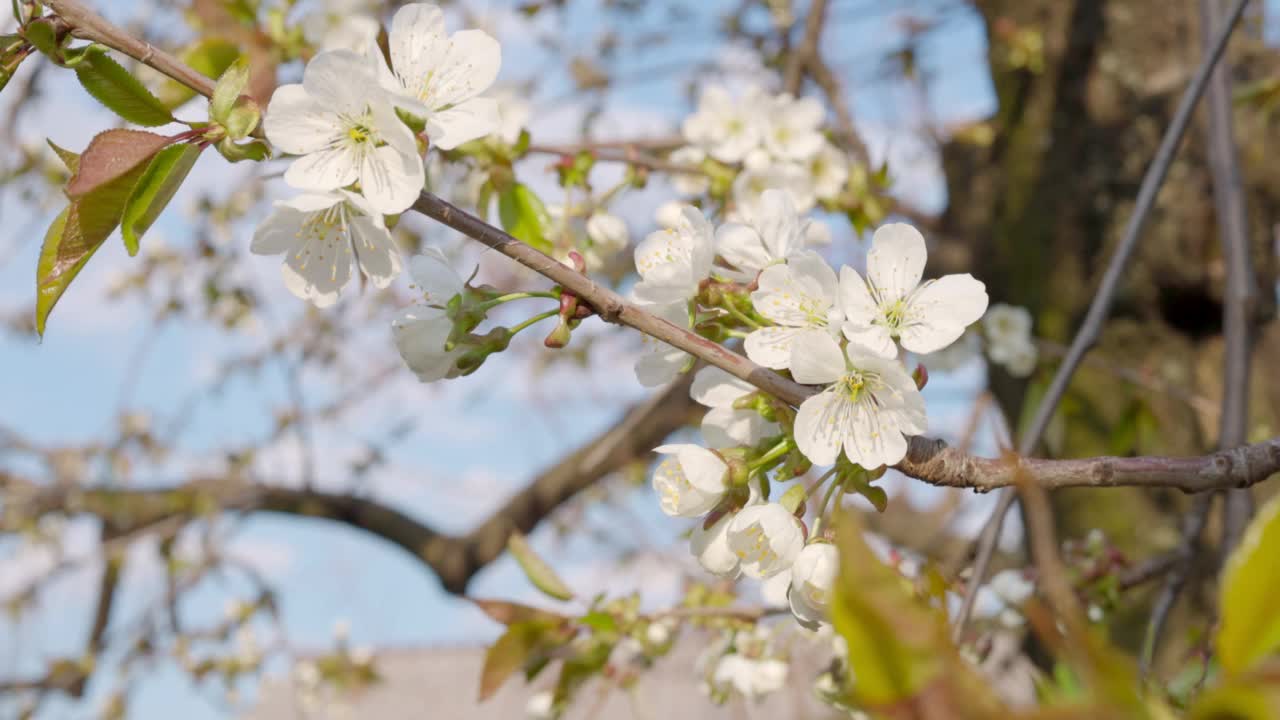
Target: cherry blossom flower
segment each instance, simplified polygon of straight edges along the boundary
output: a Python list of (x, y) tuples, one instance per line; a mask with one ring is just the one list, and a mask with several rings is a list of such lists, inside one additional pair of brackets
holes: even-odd
[(758, 277), (758, 289), (750, 295), (756, 311), (777, 325), (757, 329), (748, 335), (744, 343), (746, 354), (756, 363), (775, 369), (786, 369), (791, 361), (791, 347), (798, 335), (808, 330), (820, 329), (833, 334), (838, 333), (845, 314), (839, 303), (841, 295), (836, 274), (821, 256), (809, 251), (794, 256), (786, 264), (767, 267)]
[(1034, 370), (1038, 357), (1038, 351), (1031, 336), (1032, 320), (1031, 314), (1026, 308), (999, 303), (990, 308), (983, 319), (983, 327), (988, 343), (988, 354), (993, 362), (1004, 367), (1013, 377), (1025, 377)]
[(822, 146), (809, 160), (807, 164), (810, 175), (813, 192), (819, 200), (835, 200), (844, 189), (850, 175), (848, 160), (840, 150), (825, 140)]
[(800, 552), (791, 568), (791, 584), (788, 596), (792, 613), (801, 625), (810, 629), (816, 629), (825, 621), (832, 588), (835, 582), (839, 564), (836, 547), (827, 542), (815, 542), (809, 544)]
[(381, 25), (373, 14), (375, 9), (368, 0), (324, 0), (321, 7), (303, 17), (301, 24), (304, 36), (313, 46), (322, 51), (341, 49), (363, 54), (375, 40)]
[(464, 290), (464, 280), (447, 262), (442, 252), (435, 248), (429, 248), (411, 260), (410, 273), (423, 297), (423, 302), (406, 308), (392, 323), (396, 345), (404, 361), (422, 382), (432, 382), (449, 377), (461, 352), (458, 348), (445, 351), (445, 345), (453, 328), (453, 322), (445, 308), (451, 299)]
[(586, 221), (586, 233), (592, 244), (590, 249), (599, 259), (601, 263), (605, 259), (614, 255), (626, 248), (630, 240), (629, 232), (625, 221), (615, 215), (605, 212), (594, 212)]
[(988, 302), (985, 285), (968, 274), (955, 274), (921, 283), (927, 253), (923, 236), (909, 224), (893, 223), (881, 227), (875, 232), (867, 259), (867, 274), (865, 282), (858, 282), (859, 276), (851, 267), (842, 269), (841, 291), (845, 315), (844, 333), (850, 340), (886, 358), (896, 358), (895, 338), (910, 352), (925, 354), (939, 350), (957, 340), (968, 325), (982, 317)]
[(751, 206), (740, 222), (727, 222), (716, 231), (716, 248), (721, 257), (751, 279), (766, 267), (782, 262), (801, 251), (809, 244), (808, 221), (798, 214), (790, 195), (783, 190), (771, 189), (763, 193), (758, 204)]
[(735, 179), (730, 190), (735, 204), (735, 209), (731, 216), (733, 220), (752, 214), (751, 208), (759, 203), (765, 191), (771, 189), (785, 190), (791, 197), (797, 212), (806, 213), (815, 206), (816, 200), (810, 176), (805, 168), (793, 163), (773, 163), (762, 169), (744, 169)]
[(814, 97), (797, 98), (785, 93), (769, 99), (764, 116), (763, 144), (770, 154), (782, 161), (805, 161), (813, 157), (822, 147), (825, 141), (820, 129), (825, 114), (822, 104)]
[(750, 700), (755, 700), (765, 695), (778, 691), (785, 686), (788, 673), (788, 664), (780, 660), (769, 658), (750, 658), (740, 654), (725, 655), (719, 662), (714, 673), (714, 680), (717, 685), (728, 685)]
[[(639, 382), (646, 387), (656, 387), (670, 382), (680, 375), (687, 367), (691, 358), (687, 353), (648, 335), (642, 335), (643, 350), (641, 356), (636, 362), (634, 368)], [(685, 300), (658, 305), (646, 306), (647, 311), (680, 327), (690, 328), (689, 306)]]
[(735, 408), (734, 404), (740, 399), (757, 391), (754, 386), (713, 365), (700, 370), (695, 377), (690, 390), (691, 398), (711, 409), (704, 415), (701, 425), (703, 441), (708, 447), (716, 449), (738, 446), (751, 446), (780, 432), (779, 425), (764, 419), (756, 410)]
[(896, 464), (906, 455), (907, 437), (927, 431), (924, 403), (914, 381), (897, 362), (870, 353), (851, 342), (844, 353), (829, 333), (812, 331), (795, 338), (790, 369), (796, 381), (802, 383), (828, 385), (823, 391), (805, 400), (798, 411), (794, 428), (797, 446), (806, 457), (817, 465), (832, 465), (842, 450), (850, 461), (869, 469)]
[(531, 695), (526, 703), (525, 711), (526, 715), (529, 720), (551, 720), (555, 717), (554, 702), (554, 696), (552, 692), (548, 690), (543, 690)]
[(690, 550), (703, 568), (712, 574), (723, 577), (732, 578), (739, 576), (739, 558), (729, 546), (728, 530), (733, 520), (733, 514), (726, 514), (714, 522), (710, 528), (705, 528), (701, 522), (694, 526), (690, 536)]
[(722, 162), (738, 163), (753, 149), (759, 145), (762, 135), (759, 106), (765, 99), (759, 88), (751, 88), (740, 98), (734, 98), (725, 87), (711, 84), (703, 89), (696, 112), (685, 119), (681, 128), (686, 141), (705, 149), (710, 156)]
[(656, 231), (648, 235), (637, 247), (634, 255), (636, 268), (641, 277), (633, 291), (637, 302), (658, 304), (689, 300), (698, 294), (700, 282), (710, 275), (714, 255), (712, 226), (699, 209), (687, 205), (681, 207), (681, 220), (676, 227)]
[(302, 84), (281, 85), (274, 93), (263, 120), (267, 139), (280, 151), (299, 156), (288, 168), (283, 179), (290, 185), (303, 190), (320, 191), (334, 190), (360, 182), (360, 191), (379, 213), (396, 214), (408, 208), (422, 191), (424, 176), (423, 164), (411, 131), (398, 119), (385, 93), (378, 89), (364, 61), (352, 52), (340, 50), (318, 54), (304, 69)]
[(501, 63), (501, 48), (497, 41), (481, 30), (463, 30), (450, 35), (446, 34), (443, 13), (439, 7), (426, 3), (413, 3), (401, 7), (393, 18), (388, 37), (391, 65), (387, 66), (380, 52), (371, 52), (381, 85), (390, 93), (395, 103), (406, 111), (425, 120), (427, 134), (433, 144), (443, 149), (451, 149), (466, 142), (495, 132), (501, 126), (497, 100), (478, 96), (492, 85), (498, 74)]
[(736, 514), (727, 531), (729, 548), (739, 557), (739, 566), (743, 574), (758, 579), (765, 579), (790, 567), (804, 545), (804, 528), (798, 519), (779, 503), (770, 502), (746, 507)]
[(656, 447), (654, 451), (665, 456), (654, 472), (652, 483), (659, 497), (661, 509), (670, 517), (699, 517), (709, 512), (720, 502), (728, 488), (727, 482), (728, 466), (717, 454), (705, 448), (691, 444), (671, 444)]
[(276, 203), (274, 211), (256, 228), (250, 251), (260, 255), (285, 255), (282, 271), (286, 287), (295, 295), (320, 307), (327, 307), (334, 303), (350, 277), (353, 263), (378, 288), (386, 287), (401, 271), (401, 259), (382, 217), (365, 198), (343, 189), (322, 193), (306, 193)]

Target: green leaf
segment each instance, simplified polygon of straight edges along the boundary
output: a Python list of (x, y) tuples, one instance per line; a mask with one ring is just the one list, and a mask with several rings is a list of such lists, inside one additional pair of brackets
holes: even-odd
[(531, 620), (511, 625), (486, 652), (481, 674), (478, 700), (483, 701), (491, 697), (516, 670), (525, 667), (532, 671), (546, 665), (551, 650), (572, 638), (573, 632), (559, 625), (543, 620)]
[[(219, 78), (236, 60), (241, 54), (239, 47), (233, 42), (220, 37), (210, 37), (195, 43), (178, 55), (186, 64), (211, 79)], [(178, 82), (169, 80), (160, 87), (159, 96), (164, 105), (170, 109), (178, 107), (195, 96), (195, 92)]]
[(172, 138), (144, 131), (121, 129), (113, 129), (102, 132), (95, 136), (79, 159), (78, 168), (65, 189), (67, 195), (74, 199), (89, 193), (140, 167), (144, 167), (160, 151), (174, 142)]
[(516, 183), (499, 193), (499, 216), (505, 230), (518, 239), (545, 253), (550, 253), (553, 248), (547, 236), (551, 221), (544, 205), (535, 193), (522, 183)]
[(508, 601), (469, 598), (476, 606), (492, 619), (504, 625), (510, 625), (523, 622), (537, 621), (555, 624), (564, 624), (569, 618), (543, 609)]
[(146, 164), (140, 164), (124, 174), (96, 187), (83, 196), (73, 199), (69, 207), (60, 214), (46, 233), (37, 267), (36, 288), (36, 328), (39, 335), (43, 336), (49, 315), (70, 284), (101, 245), (120, 223), (124, 207), (139, 178), (146, 169)]
[(247, 58), (240, 56), (218, 78), (209, 106), (209, 115), (211, 119), (221, 124), (225, 124), (228, 117), (240, 96), (242, 95), (249, 80), (249, 71)]
[(834, 628), (848, 642), (850, 671), (856, 679), (855, 695), (859, 703), (871, 706), (887, 706), (911, 700), (943, 675), (944, 660), (955, 653), (946, 638), (945, 618), (913, 595), (897, 572), (884, 565), (864, 541), (861, 529), (853, 515), (847, 515), (837, 528), (837, 545), (839, 549), (839, 576), (834, 587), (830, 608)]
[(1280, 615), (1277, 611), (1277, 600), (1280, 596), (1280, 495), (1266, 504), (1249, 525), (1239, 545), (1232, 554), (1223, 572), (1220, 593), (1221, 621), (1216, 638), (1217, 656), (1226, 673), (1237, 674), (1246, 671), (1280, 648)]
[(1229, 683), (1207, 690), (1196, 699), (1187, 716), (1191, 720), (1269, 720), (1280, 716), (1280, 690), (1274, 685), (1256, 681), (1248, 684), (1240, 683)]
[(42, 53), (58, 61), (60, 46), (53, 20), (49, 18), (40, 18), (27, 23), (22, 29), (23, 37)]
[(47, 143), (64, 164), (69, 172), (73, 175), (78, 172), (80, 154), (74, 152), (61, 147), (52, 141), (47, 139)]
[(217, 143), (216, 148), (221, 155), (230, 162), (234, 163), (246, 160), (255, 161), (261, 161), (270, 157), (270, 147), (262, 141), (257, 140), (241, 143), (235, 143), (231, 137), (226, 137)]
[(517, 531), (513, 531), (508, 540), (507, 547), (534, 586), (550, 597), (564, 601), (573, 600), (574, 594), (547, 563), (536, 554), (523, 535)]
[(142, 236), (163, 211), (185, 179), (201, 154), (202, 148), (191, 144), (180, 144), (167, 147), (155, 155), (132, 190), (124, 208), (121, 224), (123, 239), (131, 257), (137, 254)]
[(164, 125), (175, 121), (169, 110), (142, 83), (108, 55), (104, 49), (95, 47), (85, 53), (83, 58), (75, 67), (76, 74), (81, 84), (95, 99), (127, 121), (144, 126), (155, 126)]

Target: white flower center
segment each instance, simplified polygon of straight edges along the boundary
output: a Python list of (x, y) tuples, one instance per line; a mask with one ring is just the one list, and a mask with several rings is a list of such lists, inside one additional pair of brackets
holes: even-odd
[(740, 534), (745, 537), (747, 543), (741, 542), (735, 543), (734, 552), (742, 562), (756, 564), (767, 567), (777, 562), (778, 556), (772, 547), (760, 523), (754, 523)]
[[(335, 244), (328, 242), (335, 232), (340, 236), (346, 236), (349, 231), (349, 215), (346, 202), (340, 202), (328, 208), (308, 213), (304, 218), (295, 234), (298, 242), (295, 257), (302, 260), (301, 269), (305, 269), (313, 259), (322, 263), (326, 262), (325, 250), (340, 252), (344, 247), (348, 255), (352, 252), (350, 242)], [(331, 280), (336, 280), (338, 263), (333, 263), (333, 267)]]
[(682, 493), (693, 492), (693, 487), (678, 460), (669, 457), (661, 463), (656, 472), (663, 503), (672, 508), (678, 508)]

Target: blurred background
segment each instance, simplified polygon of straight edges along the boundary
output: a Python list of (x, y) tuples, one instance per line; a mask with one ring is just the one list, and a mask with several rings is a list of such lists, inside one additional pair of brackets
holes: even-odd
[[(116, 121), (81, 90), (72, 74), (37, 59), (23, 64), (0, 98), (0, 469), (54, 488), (109, 487), (138, 492), (121, 502), (177, 501), (155, 491), (228, 474), (254, 483), (376, 501), (441, 534), (467, 536), (581, 446), (597, 446), (646, 392), (633, 378), (639, 339), (589, 321), (568, 349), (551, 353), (529, 336), (467, 378), (421, 385), (395, 354), (389, 321), (413, 297), (406, 276), (386, 290), (348, 291), (336, 307), (317, 312), (282, 289), (277, 258), (249, 255), (251, 231), (282, 193), (281, 165), (232, 165), (207, 152), (135, 259), (111, 238), (62, 299), (42, 341), (33, 333), (34, 272), (44, 231), (61, 206), (62, 171), (45, 140), (76, 149)], [(856, 218), (911, 220), (930, 240), (930, 276), (968, 270), (987, 283), (993, 300), (1030, 308), (1043, 364), (1030, 378), (1012, 376), (976, 357), (930, 379), (930, 434), (993, 455), (1015, 427), (1078, 323), (1174, 105), (1200, 57), (1198, 3), (1179, 0), (830, 0), (820, 52), (844, 92), (829, 97), (810, 79), (802, 88), (849, 114), (874, 169), (886, 164), (890, 183), (858, 195), (862, 208), (816, 214), (832, 230), (831, 260), (860, 266), (866, 243)], [(36, 717), (225, 718), (309, 717), (309, 692), (360, 717), (514, 717), (531, 691), (515, 682), (487, 706), (474, 706), (481, 651), (502, 629), (458, 594), (544, 603), (509, 556), (499, 555), (447, 580), (412, 555), (346, 519), (298, 508), (238, 511), (236, 497), (197, 497), (196, 519), (147, 527), (116, 543), (110, 512), (87, 515), (65, 504), (0, 525), (0, 717), (16, 717), (34, 702)], [(807, 3), (782, 0), (672, 1), (446, 2), (450, 30), (480, 26), (503, 43), (502, 90), (529, 103), (526, 128), (540, 148), (676, 138), (704, 83), (777, 86), (784, 54), (801, 35)], [(1202, 130), (1193, 127), (1166, 186), (1101, 349), (1080, 373), (1046, 442), (1054, 455), (1197, 453), (1213, 445), (1220, 391), (1222, 268)], [(704, 576), (688, 553), (684, 526), (662, 515), (646, 482), (649, 444), (617, 453), (530, 532), (533, 546), (581, 596), (638, 594), (643, 608), (668, 608)], [(1259, 287), (1259, 357), (1280, 342), (1273, 321), (1279, 199), (1280, 1), (1254, 2), (1227, 55), (1237, 93), (1236, 123)], [(194, 38), (217, 37), (264, 63), (251, 3), (214, 0), (114, 0), (91, 5), (161, 48), (188, 48)], [(889, 479), (890, 510), (871, 521), (887, 539), (924, 558), (946, 563), (983, 522), (989, 499)], [(1121, 491), (1104, 504), (1085, 491), (1055, 498), (1063, 538), (1083, 538), (1094, 528), (1135, 558), (1175, 544), (1178, 494)], [(672, 652), (633, 695), (615, 693), (582, 717), (682, 717), (678, 696), (701, 710), (694, 649)], [(497, 287), (530, 285), (535, 277), (420, 217), (406, 217), (396, 231), (403, 246), (435, 245)], [(613, 206), (636, 241), (655, 228), (654, 211), (679, 193), (657, 173), (643, 189), (627, 189)], [(1255, 361), (1253, 439), (1275, 436), (1280, 396), (1271, 364)], [(336, 653), (358, 654), (385, 682), (370, 685), (361, 673), (317, 689), (306, 667)], [(86, 638), (98, 661), (69, 691), (37, 692), (22, 684), (86, 653)], [(534, 153), (516, 167), (549, 206), (566, 202), (550, 153)], [(734, 700), (724, 717), (808, 717), (804, 699), (776, 697), (767, 706)], [(674, 392), (666, 419), (636, 435), (693, 434), (689, 402)], [(439, 192), (475, 206), (470, 181), (441, 167), (432, 180)], [(608, 188), (624, 177), (625, 163), (600, 163), (592, 183)], [(291, 24), (328, 8), (300, 1), (277, 7)], [(349, 11), (387, 18), (396, 3), (351, 3)], [(276, 68), (281, 82), (298, 78), (302, 63), (292, 59)], [(1142, 595), (1115, 611), (1122, 639), (1125, 613), (1143, 607)], [(1015, 518), (1003, 547), (1021, 547)], [(198, 100), (177, 111), (198, 117)]]

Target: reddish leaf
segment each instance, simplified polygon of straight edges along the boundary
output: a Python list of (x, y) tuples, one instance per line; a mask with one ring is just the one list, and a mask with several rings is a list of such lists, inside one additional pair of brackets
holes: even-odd
[(165, 147), (174, 142), (173, 138), (139, 130), (113, 129), (97, 134), (81, 156), (77, 171), (66, 187), (66, 194), (74, 200), (126, 174), (147, 162)]
[(509, 626), (515, 623), (534, 621), (541, 621), (553, 624), (563, 623), (569, 619), (567, 617), (548, 611), (514, 602), (495, 600), (469, 598), (472, 602), (488, 616), (501, 624)]

